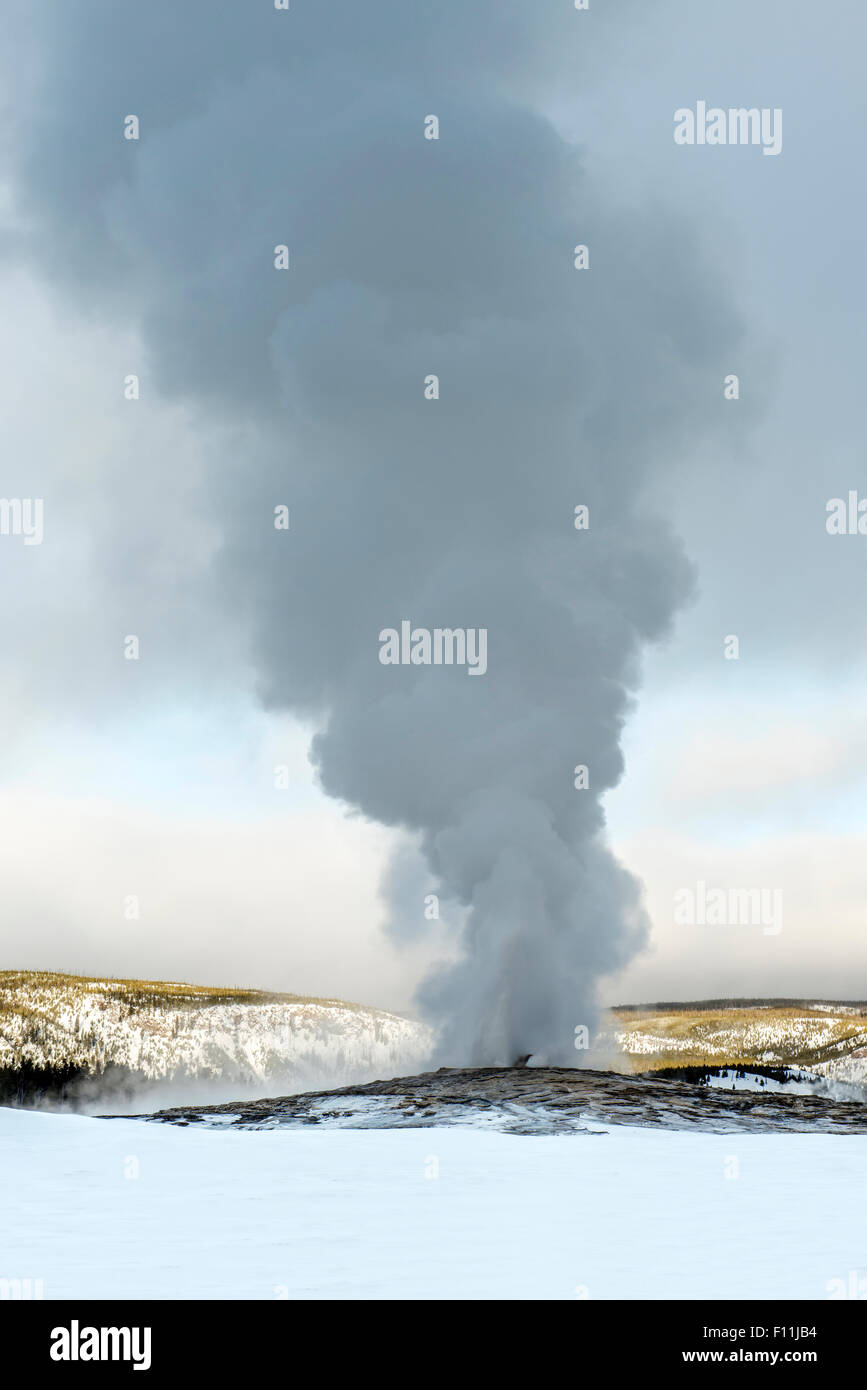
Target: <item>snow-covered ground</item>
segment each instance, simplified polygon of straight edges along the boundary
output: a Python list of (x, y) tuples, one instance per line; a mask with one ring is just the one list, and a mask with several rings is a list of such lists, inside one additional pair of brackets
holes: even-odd
[(467, 1129), (223, 1131), (0, 1109), (0, 1279), (43, 1280), (45, 1298), (318, 1298), (827, 1298), (831, 1290), (867, 1280), (867, 1214), (859, 1198), (867, 1156), (867, 1136), (768, 1134), (716, 1135), (621, 1127), (584, 1135), (527, 1138)]
[(766, 1094), (810, 1095), (863, 1104), (865, 1099), (863, 1083), (837, 1081), (835, 1076), (808, 1069), (788, 1069), (788, 1075), (785, 1081), (746, 1071), (741, 1074), (741, 1069), (728, 1069), (717, 1075), (710, 1075), (705, 1084), (711, 1088), (733, 1091), (762, 1091)]

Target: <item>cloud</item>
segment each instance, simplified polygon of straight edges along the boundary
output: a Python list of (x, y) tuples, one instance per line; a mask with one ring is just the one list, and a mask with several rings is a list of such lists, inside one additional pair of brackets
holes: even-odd
[[(867, 956), (863, 928), (865, 838), (862, 834), (770, 833), (743, 845), (704, 842), (696, 836), (650, 830), (618, 842), (618, 848), (646, 883), (647, 907), (654, 925), (652, 950), (605, 984), (607, 1003), (698, 998), (765, 997), (862, 998)], [(674, 916), (675, 894), (684, 888), (694, 891), (699, 880), (710, 889), (761, 889), (782, 894), (781, 928), (778, 934), (765, 933), (761, 925), (738, 924), (711, 926), (679, 925)]]
[(6, 922), (15, 926), (4, 952), (4, 968), (56, 969), (85, 974), (178, 979), (352, 999), (402, 1010), (409, 1008), (407, 963), (415, 973), (429, 965), (439, 943), (426, 942), (405, 963), (382, 949), (376, 875), (388, 841), (381, 829), (347, 817), (323, 800), (281, 813), (271, 810), (239, 819), (229, 814), (182, 813), (99, 796), (73, 798), (13, 785), (0, 792), (0, 834)]

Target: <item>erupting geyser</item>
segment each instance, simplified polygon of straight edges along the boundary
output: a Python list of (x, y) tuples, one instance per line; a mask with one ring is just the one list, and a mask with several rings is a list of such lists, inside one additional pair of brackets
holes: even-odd
[[(549, 1063), (575, 1063), (575, 1028), (595, 1025), (597, 981), (627, 961), (647, 934), (638, 885), (606, 848), (601, 799), (623, 772), (619, 742), (644, 644), (662, 636), (691, 587), (691, 566), (655, 506), (654, 485), (672, 455), (684, 455), (717, 416), (704, 383), (721, 378), (738, 335), (724, 293), (690, 233), (655, 205), (623, 210), (545, 115), (546, 104), (592, 82), (593, 44), (603, 42), (608, 22), (601, 11), (590, 26), (559, 0), (442, 0), (437, 6), (350, 0), (296, 7), (277, 21), (267, 7), (153, 0), (147, 6), (94, 5), (33, 13), (47, 60), (19, 150), (20, 191), (37, 255), (52, 236), (64, 247), (52, 273), (89, 302), (97, 279), (114, 287), (96, 307), (140, 320), (156, 385), (200, 413), (214, 456), (202, 503), (223, 530), (212, 590), (215, 610), (244, 616), (265, 702), (315, 720), (313, 756), (325, 790), (373, 819), (411, 832), (424, 865), (415, 912), (395, 912), (395, 934), (424, 933), (423, 894), (434, 891), (462, 931), (463, 956), (424, 982), (419, 1004), (440, 1030), (439, 1061), (506, 1064), (524, 1052)], [(469, 680), (466, 664), (381, 663), (379, 634), (409, 615), (421, 629), (486, 633), (486, 667)], [(133, 149), (117, 133), (132, 100), (142, 129)], [(289, 507), (290, 529), (274, 530), (277, 506)]]

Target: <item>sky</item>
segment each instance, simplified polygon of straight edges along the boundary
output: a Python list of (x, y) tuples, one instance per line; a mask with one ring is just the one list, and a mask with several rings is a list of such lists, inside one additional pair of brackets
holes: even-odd
[[(389, 720), (358, 722), (375, 697), (362, 667), (333, 656), (373, 570), (364, 535), (394, 504), (398, 459), (376, 506), (377, 451), (360, 446), (357, 475), (345, 447), (364, 418), (383, 359), (364, 325), (377, 321), (374, 289), (401, 322), (414, 371), (423, 307), (393, 246), (379, 247), (365, 219), (381, 169), (362, 141), (405, 113), (419, 142), (425, 113), (443, 111), (440, 145), (465, 137), (441, 188), (473, 226), (472, 184), (502, 157), (497, 195), (517, 168), (514, 226), (491, 226), (492, 250), (454, 299), (524, 293), (508, 252), (534, 233), (532, 160), (578, 188), (574, 223), (590, 227), (589, 337), (573, 385), (599, 393), (598, 437), (614, 492), (630, 496), (628, 560), (644, 547), (671, 571), (671, 619), (640, 644), (640, 680), (628, 675), (622, 755), (600, 800), (612, 854), (642, 884), (649, 929), (593, 956), (603, 1003), (736, 996), (867, 997), (863, 912), (867, 856), (864, 572), (867, 537), (826, 532), (827, 500), (866, 490), (861, 423), (865, 320), (861, 162), (867, 118), (861, 68), (867, 18), (859, 3), (613, 3), (479, 6), (465, 33), (425, 18), (416, 38), (440, 56), (414, 68), (399, 40), (360, 55), (349, 19), (324, 68), (327, 100), (279, 44), (316, 38), (310, 4), (279, 12), (258, 6), (212, 5), (181, 35), (162, 4), (133, 56), (121, 40), (136, 7), (83, 3), (71, 14), (13, 5), (0, 148), (2, 496), (46, 499), (43, 544), (0, 535), (0, 693), (6, 729), (0, 791), (3, 966), (188, 979), (344, 997), (408, 1012), (432, 965), (465, 950), (455, 923), (422, 918), (407, 932), (395, 920), (404, 898), (431, 888), (411, 866), (419, 837), (437, 838), (456, 724), (427, 711), (434, 762), (419, 774), (432, 793), (418, 808), (393, 781), (413, 744), (397, 727), (389, 781)], [(273, 221), (294, 217), (293, 180), (342, 214), (297, 219), (321, 238), (298, 272), (321, 277), (320, 289), (246, 342), (246, 285), (268, 298), (245, 259), (262, 189), (274, 187)], [(282, 448), (321, 459), (288, 500), (311, 513), (334, 496), (336, 541), (299, 537), (291, 594), (274, 577), (279, 536), (250, 537), (250, 516), (272, 498)], [(782, 109), (782, 151), (674, 144), (673, 112), (697, 103)], [(781, 893), (781, 924), (679, 924), (675, 896), (698, 885)], [(431, 447), (412, 506), (431, 509), (439, 527), (440, 577), (474, 553), (449, 534), (459, 476)], [(568, 397), (568, 311), (547, 310), (527, 328), (539, 367), (528, 367), (526, 411), (552, 381)], [(489, 496), (532, 509), (535, 483), (517, 480), (504, 436), (472, 437), (486, 455), (484, 489), (467, 484), (467, 514)], [(434, 340), (457, 375), (488, 337), (443, 298)], [(371, 92), (354, 162), (329, 164), (333, 141), (363, 71)], [(288, 435), (267, 388), (272, 366), (307, 404)], [(295, 671), (284, 634), (303, 644), (315, 614), (328, 659)], [(641, 415), (605, 387), (619, 360), (646, 390)], [(343, 244), (352, 293), (333, 295), (321, 259)], [(228, 35), (252, 10), (249, 64), (224, 62)], [(655, 413), (669, 332), (678, 356), (670, 394)], [(346, 421), (335, 419), (335, 376), (355, 383)], [(309, 578), (318, 562), (339, 578), (340, 603)], [(309, 157), (294, 153), (291, 116), (315, 134)], [(142, 107), (139, 147), (123, 141), (123, 116)], [(575, 723), (595, 729), (593, 700), (579, 687)], [(392, 7), (376, 0), (371, 22), (398, 35)], [(489, 339), (508, 366), (516, 349), (501, 324)], [(493, 590), (514, 606), (507, 555)], [(249, 128), (264, 148), (260, 171), (239, 134)], [(238, 327), (239, 343), (219, 333), (216, 305)], [(740, 399), (723, 400), (724, 373), (739, 374)], [(126, 635), (140, 634), (140, 660), (124, 659)], [(126, 374), (140, 375), (140, 399), (124, 399)]]

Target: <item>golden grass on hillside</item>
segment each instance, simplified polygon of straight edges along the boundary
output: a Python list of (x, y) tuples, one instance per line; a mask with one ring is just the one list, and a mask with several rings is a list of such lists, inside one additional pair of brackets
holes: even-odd
[(859, 1006), (819, 1007), (796, 1004), (776, 1004), (745, 1007), (674, 1007), (613, 1010), (613, 1017), (626, 1071), (638, 1071), (688, 1067), (738, 1067), (754, 1065), (787, 1066), (810, 1065), (844, 1056), (867, 1044), (867, 1012)]
[(217, 1005), (286, 1003), (331, 1005), (360, 1011), (365, 1006), (341, 1000), (234, 987), (204, 986), (181, 982), (82, 976), (46, 971), (0, 971), (0, 1013), (13, 1012), (23, 1015), (32, 1011), (32, 1005), (38, 997), (63, 996), (70, 1000), (77, 996), (99, 994), (128, 1006), (131, 1010), (157, 1007), (189, 1010)]

